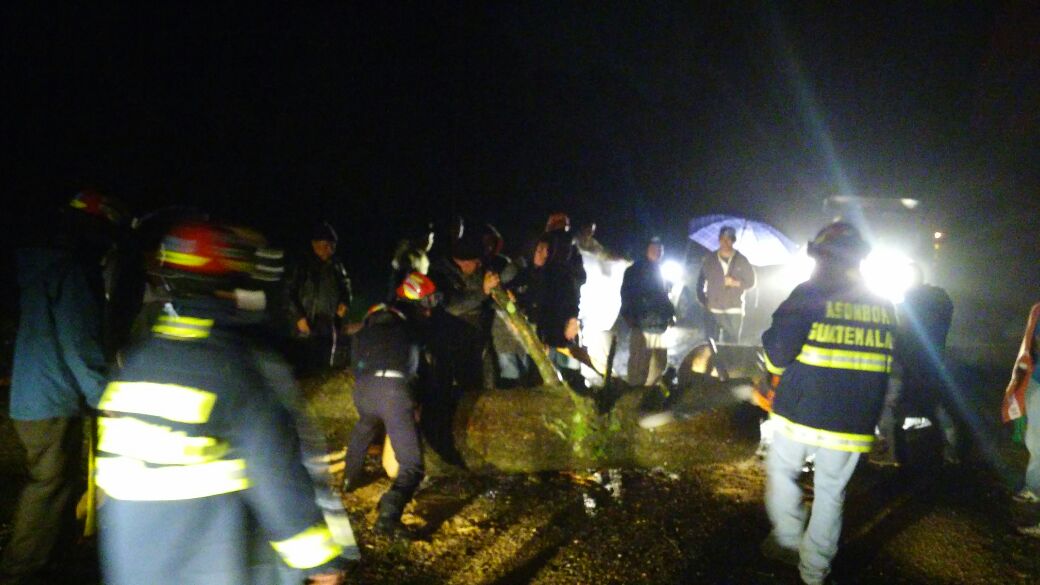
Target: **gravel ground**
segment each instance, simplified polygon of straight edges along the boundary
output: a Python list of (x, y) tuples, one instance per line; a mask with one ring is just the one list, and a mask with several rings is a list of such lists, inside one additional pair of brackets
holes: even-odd
[[(371, 533), (377, 499), (390, 482), (380, 475), (376, 456), (368, 463), (375, 481), (343, 497), (362, 549), (362, 561), (351, 569), (352, 582), (371, 584), (595, 584), (668, 583), (797, 584), (796, 571), (761, 558), (757, 547), (769, 529), (762, 502), (764, 477), (761, 463), (752, 455), (754, 447), (749, 441), (745, 460), (700, 466), (681, 474), (641, 470), (489, 476), (461, 475), (434, 477), (426, 482), (403, 518), (417, 539), (410, 543), (391, 543)], [(842, 548), (835, 564), (835, 578), (839, 583), (952, 584), (1032, 584), (1040, 582), (1040, 542), (1015, 535), (1013, 525), (1040, 519), (1040, 510), (1011, 504), (1005, 484), (976, 456), (960, 466), (903, 468), (865, 460), (849, 488)], [(0, 420), (0, 542), (6, 541), (15, 495), (23, 480), (22, 455), (6, 417)], [(82, 545), (53, 583), (97, 583), (91, 545)], [(1005, 441), (997, 447), (1012, 469), (1023, 468), (1024, 450)], [(922, 432), (914, 447), (924, 453), (932, 436)]]

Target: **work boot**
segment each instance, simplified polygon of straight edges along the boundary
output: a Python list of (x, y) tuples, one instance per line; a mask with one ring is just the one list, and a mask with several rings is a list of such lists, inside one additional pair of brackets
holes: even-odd
[(407, 529), (400, 520), (402, 516), (407, 500), (403, 494), (392, 489), (382, 496), (378, 505), (379, 515), (373, 527), (375, 532), (392, 540), (410, 540), (411, 536)]
[(380, 515), (377, 519), (373, 527), (374, 532), (393, 541), (409, 541), (413, 539), (412, 535), (404, 524), (399, 519), (388, 516)]

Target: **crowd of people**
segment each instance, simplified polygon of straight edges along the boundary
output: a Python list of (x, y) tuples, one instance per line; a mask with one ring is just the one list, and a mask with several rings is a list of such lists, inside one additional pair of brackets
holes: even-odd
[[(539, 384), (530, 342), (518, 334), (511, 306), (525, 314), (548, 358), (575, 390), (582, 391), (580, 293), (587, 276), (582, 254), (608, 256), (590, 224), (575, 234), (565, 213), (552, 213), (528, 258), (510, 258), (494, 226), (455, 223), (442, 242), (431, 232), (396, 246), (386, 292), (358, 323), (349, 322), (354, 295), (347, 270), (336, 255), (337, 231), (326, 221), (313, 226), (305, 255), (290, 261), (257, 231), (180, 210), (157, 226), (132, 222), (128, 211), (113, 198), (85, 190), (66, 203), (44, 237), (19, 251), (21, 317), (16, 343), (10, 414), (28, 456), (30, 481), (20, 496), (11, 537), (0, 559), (0, 583), (28, 583), (40, 578), (66, 544), (83, 475), (79, 463), (84, 429), (91, 440), (91, 474), (106, 501), (100, 509), (100, 559), (105, 583), (341, 583), (344, 563), (358, 557), (357, 544), (326, 467), (324, 436), (303, 416), (298, 378), (350, 368), (354, 375), (353, 399), (360, 417), (347, 444), (343, 491), (366, 484), (365, 456), (383, 428), (393, 449), (397, 475), (379, 502), (375, 531), (394, 540), (410, 537), (401, 515), (424, 478), (423, 444), (449, 462), (462, 462), (452, 439), (451, 417), (464, 392)], [(958, 426), (941, 400), (941, 355), (953, 310), (946, 292), (919, 282), (900, 309), (868, 291), (857, 268), (870, 248), (854, 226), (839, 222), (825, 227), (809, 245), (816, 272), (780, 305), (762, 339), (765, 365), (778, 381), (769, 404), (774, 435), (766, 459), (766, 507), (773, 529), (761, 548), (765, 555), (797, 566), (804, 583), (823, 583), (837, 549), (845, 489), (862, 455), (874, 449), (875, 429), (883, 421), (893, 367), (904, 368), (902, 399), (921, 402), (947, 433), (949, 461), (959, 461)], [(660, 380), (668, 358), (663, 333), (675, 323), (675, 308), (660, 267), (664, 247), (653, 237), (623, 275), (618, 323), (629, 332), (628, 384), (648, 387)], [(735, 246), (732, 228), (720, 230), (718, 251), (704, 256), (696, 291), (710, 320), (705, 334), (720, 341), (740, 341), (745, 292), (756, 285), (755, 270)], [(1019, 500), (1038, 502), (1036, 424), (1025, 434), (1032, 457)], [(814, 504), (807, 516), (797, 480), (810, 458), (814, 465)], [(1023, 410), (1036, 411), (1037, 379), (1017, 390)]]

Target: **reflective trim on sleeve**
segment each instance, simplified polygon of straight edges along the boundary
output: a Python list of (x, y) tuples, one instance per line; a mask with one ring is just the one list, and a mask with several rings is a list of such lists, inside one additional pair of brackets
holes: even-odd
[(875, 435), (869, 434), (859, 434), (835, 432), (811, 427), (795, 423), (775, 413), (771, 413), (770, 418), (776, 422), (776, 430), (791, 439), (802, 443), (841, 451), (866, 453), (871, 450)]
[(286, 540), (271, 543), (272, 547), (277, 551), (288, 566), (298, 569), (309, 569), (324, 564), (340, 555), (342, 551), (341, 547), (334, 542), (331, 532), (327, 526), (320, 524), (311, 527)]
[(808, 344), (804, 344), (801, 352), (796, 359), (800, 362), (811, 366), (860, 371), (883, 373), (890, 373), (892, 364), (892, 356), (884, 353), (824, 348)]
[(181, 339), (201, 339), (208, 338), (214, 322), (212, 319), (205, 319), (186, 317), (163, 315), (159, 317), (156, 324), (152, 327), (152, 331), (163, 336)]
[(216, 394), (204, 390), (172, 384), (164, 384), (145, 382), (110, 382), (107, 387), (98, 405), (99, 410), (155, 416), (178, 422), (197, 424), (208, 421), (216, 401)]
[(763, 351), (764, 361), (767, 371), (773, 375), (782, 376), (786, 368), (779, 367), (773, 364), (769, 358), (768, 352)]
[(219, 459), (227, 453), (229, 445), (210, 437), (190, 436), (185, 432), (173, 430), (169, 427), (152, 424), (128, 417), (100, 417), (98, 423), (98, 450), (105, 453), (129, 457), (154, 464), (172, 464), (183, 465), (203, 463)]
[(143, 462), (127, 457), (98, 457), (97, 461), (96, 484), (110, 496), (119, 500), (142, 501), (168, 501), (193, 499), (223, 494), (247, 489), (250, 485), (246, 473), (246, 465), (244, 459), (223, 460), (192, 465), (181, 465), (157, 467), (148, 467)]

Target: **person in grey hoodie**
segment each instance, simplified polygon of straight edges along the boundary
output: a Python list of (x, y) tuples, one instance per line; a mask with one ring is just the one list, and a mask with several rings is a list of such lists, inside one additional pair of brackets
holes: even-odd
[(10, 414), (16, 434), (26, 450), (29, 482), (23, 489), (16, 506), (11, 537), (0, 558), (0, 584), (18, 584), (41, 578), (64, 536), (70, 536), (75, 525), (74, 510), (82, 475), (80, 464), (84, 415), (96, 406), (105, 384), (106, 364), (102, 341), (102, 321), (104, 292), (101, 261), (112, 241), (115, 228), (125, 220), (122, 211), (108, 198), (86, 190), (76, 195), (61, 212), (58, 220), (47, 225), (55, 230), (42, 243), (17, 250), (17, 265), (20, 294), (20, 319), (15, 344), (10, 404)]

